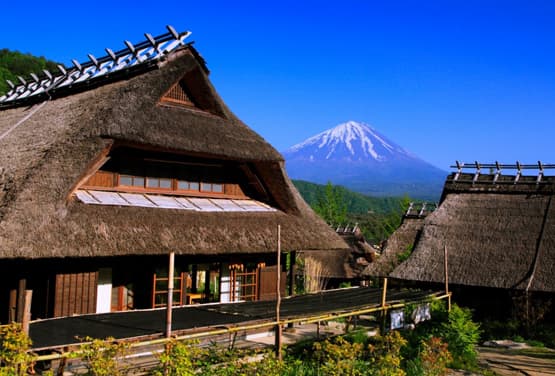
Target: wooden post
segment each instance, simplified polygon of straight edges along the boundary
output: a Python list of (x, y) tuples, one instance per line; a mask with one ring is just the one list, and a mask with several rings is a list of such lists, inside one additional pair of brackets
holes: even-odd
[(282, 328), (280, 322), (280, 316), (281, 294), (281, 227), (282, 226), (278, 225), (277, 230), (277, 277), (276, 300), (276, 317), (275, 340), (275, 349), (278, 360), (282, 361), (282, 350), (281, 346), (282, 340)]
[[(291, 251), (289, 254), (289, 263), (290, 267), (289, 274), (289, 296), (294, 296), (295, 294), (295, 286), (296, 280), (295, 281), (296, 268), (296, 251)], [(288, 328), (292, 329), (295, 325), (292, 323), (288, 323)]]
[[(59, 362), (56, 373), (56, 376), (63, 376), (65, 369), (66, 366), (68, 361), (67, 357), (62, 357)], [(63, 353), (67, 353), (69, 352), (69, 348), (68, 347), (64, 347), (63, 349)]]
[(289, 296), (294, 296), (295, 294), (295, 283), (296, 263), (296, 253), (297, 252), (293, 251), (289, 253), (290, 260), (289, 281)]
[(18, 285), (17, 300), (16, 321), (20, 323), (24, 322), (23, 321), (24, 309), (25, 296), (26, 284), (26, 279), (22, 277), (19, 281)]
[(11, 323), (16, 321), (17, 313), (17, 291), (16, 289), (12, 289), (11, 291), (10, 289), (9, 302), (9, 314), (8, 312), (9, 321), (7, 322)]
[(166, 338), (171, 338), (172, 328), (172, 318), (173, 300), (174, 278), (174, 272), (175, 252), (171, 251), (169, 255), (168, 283), (167, 309), (166, 316)]
[(381, 304), (381, 318), (380, 333), (381, 335), (385, 334), (386, 322), (386, 316), (387, 314), (386, 307), (387, 287), (388, 279), (386, 276), (383, 281), (383, 286)]
[(448, 273), (448, 254), (446, 245), (444, 245), (444, 270), (445, 276), (444, 274), (445, 284), (445, 293), (447, 296), (447, 304), (448, 312), (450, 312), (451, 308), (451, 298), (449, 290)]
[(31, 316), (32, 293), (32, 290), (26, 290), (25, 293), (23, 312), (22, 325), (22, 329), (25, 334), (29, 335), (29, 327)]
[(386, 303), (386, 299), (387, 287), (388, 279), (389, 278), (385, 277), (383, 283), (382, 297), (381, 301), (381, 305), (382, 309), (385, 308)]

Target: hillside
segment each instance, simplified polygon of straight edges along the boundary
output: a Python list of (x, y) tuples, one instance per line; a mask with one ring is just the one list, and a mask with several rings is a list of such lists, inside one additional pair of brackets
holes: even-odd
[(13, 51), (6, 49), (0, 49), (0, 95), (5, 94), (10, 88), (6, 80), (9, 80), (16, 85), (21, 84), (16, 76), (21, 76), (27, 80), (30, 73), (34, 73), (38, 75), (43, 75), (43, 70), (45, 69), (53, 72), (57, 71), (57, 63), (49, 60), (43, 57), (37, 57), (30, 54), (25, 54), (18, 51)]
[[(351, 191), (341, 186), (332, 186), (334, 194), (341, 201), (338, 206), (342, 208), (346, 209), (346, 213), (337, 215), (344, 218), (342, 225), (357, 223), (362, 231), (367, 241), (371, 244), (380, 244), (390, 236), (400, 225), (403, 215), (407, 208), (410, 200), (407, 196), (403, 197), (372, 197)], [(318, 214), (322, 199), (326, 199), (326, 194), (327, 186), (298, 180), (293, 180), (294, 184), (297, 188), (304, 199)]]
[[(406, 200), (406, 197), (373, 197), (352, 191), (342, 186), (334, 186), (342, 198), (345, 205), (346, 205), (348, 214), (365, 214), (369, 213), (380, 214), (387, 214), (399, 210), (402, 202)], [(324, 195), (326, 186), (301, 180), (293, 180), (294, 185), (298, 190), (305, 201), (311, 206), (315, 205), (319, 196)]]

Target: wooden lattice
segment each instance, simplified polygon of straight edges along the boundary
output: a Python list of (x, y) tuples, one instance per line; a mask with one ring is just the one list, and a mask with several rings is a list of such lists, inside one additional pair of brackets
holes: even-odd
[(189, 96), (186, 91), (183, 84), (179, 82), (174, 85), (166, 92), (162, 98), (162, 102), (163, 101), (180, 104), (188, 106), (194, 106), (194, 104)]

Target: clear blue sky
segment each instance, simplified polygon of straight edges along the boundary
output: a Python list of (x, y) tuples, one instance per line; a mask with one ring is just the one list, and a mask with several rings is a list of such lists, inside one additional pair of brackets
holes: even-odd
[(144, 31), (156, 35), (164, 33), (166, 24), (171, 24), (179, 31), (190, 30), (196, 47), (207, 61), (213, 83), (232, 111), (281, 151), (310, 136), (347, 120), (365, 121), (395, 142), (440, 168), (447, 169), (455, 160), (512, 163), (517, 160), (526, 163), (555, 163), (553, 147), (555, 139), (555, 1), (363, 1), (348, 0), (338, 1), (171, 1), (152, 2), (129, 1), (99, 2), (70, 2), (18, 1), (2, 5), (0, 47), (41, 55), (69, 65), (72, 58), (85, 62), (88, 53), (103, 57), (105, 47), (116, 50), (124, 47), (123, 40), (142, 41)]

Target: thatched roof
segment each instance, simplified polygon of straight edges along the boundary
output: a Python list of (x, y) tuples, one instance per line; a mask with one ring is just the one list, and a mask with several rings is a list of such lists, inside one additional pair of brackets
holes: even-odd
[(357, 277), (349, 264), (350, 250), (340, 249), (342, 250), (319, 250), (301, 251), (298, 255), (304, 262), (305, 264), (312, 262), (318, 262), (321, 266), (321, 277), (328, 279), (349, 279)]
[(361, 277), (363, 271), (370, 263), (375, 261), (376, 257), (376, 250), (367, 243), (359, 227), (353, 227), (337, 228), (336, 231), (348, 245), (350, 249), (344, 249), (333, 251), (322, 250), (306, 251), (301, 253), (300, 256), (306, 258), (311, 258), (321, 263), (325, 266), (326, 274), (326, 278), (349, 279), (356, 279)]
[[(301, 198), (284, 171), (282, 156), (268, 143), (244, 124), (227, 108), (210, 83), (202, 60), (190, 45), (185, 45), (142, 70), (135, 69), (110, 80), (71, 92), (68, 88), (46, 101), (38, 103), (31, 102), (0, 108), (0, 250), (0, 258), (81, 257), (132, 254), (161, 254), (173, 250), (180, 254), (254, 253), (276, 251), (276, 225), (282, 225), (282, 246), (284, 250), (347, 248), (342, 240), (319, 219)], [(73, 194), (77, 183), (107, 149), (116, 144), (187, 155), (248, 163), (260, 178), (278, 211), (261, 213), (210, 213), (148, 208), (87, 205), (76, 200)], [(186, 76), (196, 98), (211, 111), (160, 104), (159, 100), (170, 87)]]
[(376, 259), (376, 260), (366, 267), (362, 273), (364, 276), (373, 277), (386, 277), (401, 263), (403, 254), (412, 250), (423, 227), (425, 217), (420, 217), (416, 216), (412, 217), (406, 216), (399, 227), (387, 240), (380, 255)]
[(528, 177), (502, 176), (494, 183), (495, 175), (482, 174), (477, 180), (474, 174), (462, 174), (456, 178), (453, 173), (447, 180), (439, 208), (425, 219), (422, 233), (410, 258), (399, 266), (391, 273), (392, 277), (414, 281), (444, 283), (444, 249), (447, 249), (449, 284), (548, 292), (555, 292), (555, 209), (552, 200), (555, 193), (555, 177)]

